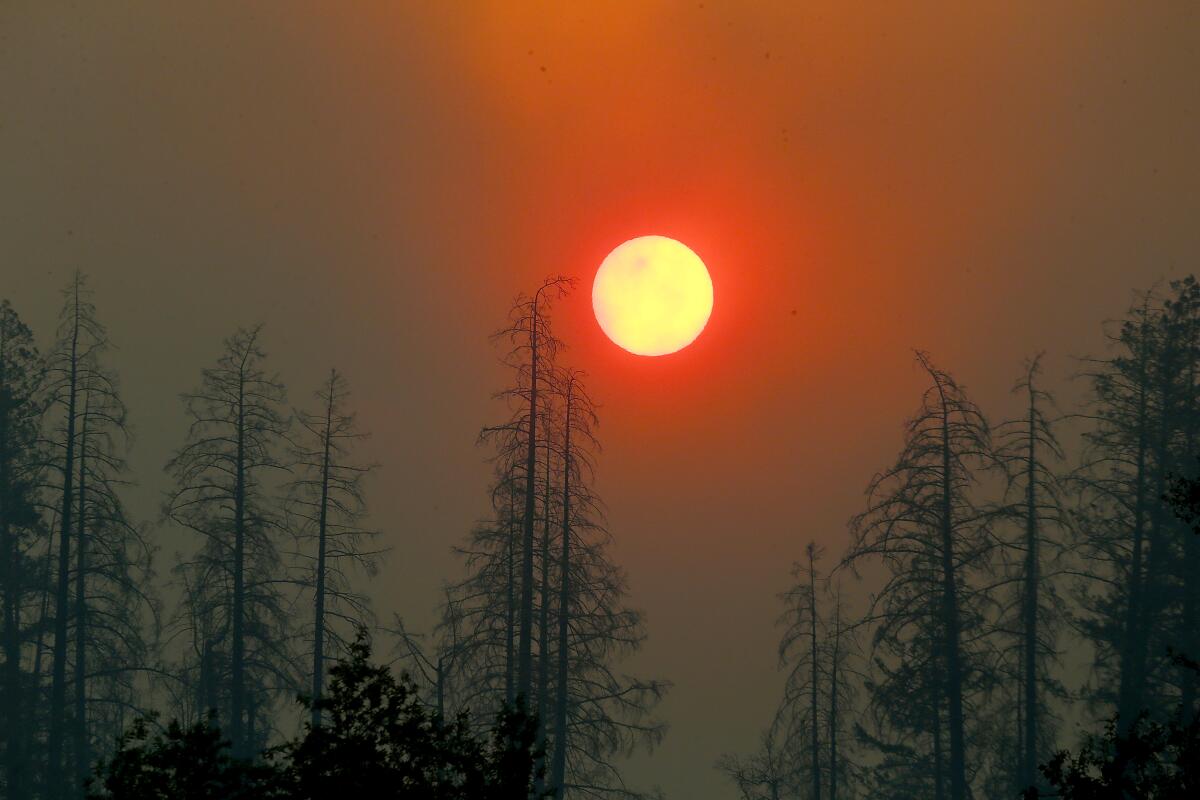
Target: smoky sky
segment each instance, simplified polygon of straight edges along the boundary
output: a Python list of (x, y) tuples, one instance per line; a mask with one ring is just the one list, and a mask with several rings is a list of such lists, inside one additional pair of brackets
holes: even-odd
[[(598, 484), (635, 605), (648, 613), (648, 644), (628, 668), (676, 682), (661, 710), (673, 729), (653, 757), (635, 756), (629, 778), (686, 799), (733, 796), (710, 766), (722, 751), (750, 750), (778, 699), (775, 620), (791, 563), (813, 539), (836, 561), (868, 480), (894, 457), (922, 386), (911, 349), (926, 348), (997, 420), (1016, 410), (1009, 391), (1024, 358), (1040, 350), (1064, 406), (1080, 396), (1073, 357), (1103, 351), (1102, 321), (1121, 314), (1133, 291), (1192, 271), (1198, 246), (1200, 13), (1194, 4), (975, 4), (705, 3), (4, 3), (0, 11), (0, 288), (48, 347), (63, 283), (76, 267), (91, 274), (99, 313), (109, 326), (136, 436), (134, 510), (154, 521), (165, 485), (161, 468), (185, 433), (178, 393), (192, 389), (236, 326), (262, 322), (268, 357), (302, 407), (331, 365), (349, 377), (371, 457), (383, 465), (369, 492), (373, 520), (393, 550), (373, 589), (377, 612), (428, 628), (442, 581), (459, 573), (450, 549), (486, 511), (489, 467), (475, 442), (479, 427), (505, 414), (492, 396), (508, 379), (487, 336), (502, 324), (513, 296), (550, 272), (578, 275), (581, 288), (554, 310), (569, 364), (586, 370), (601, 413)], [(707, 331), (686, 351), (661, 359), (634, 358), (605, 340), (590, 312), (590, 279), (603, 256), (622, 240), (650, 233), (686, 241), (711, 268), (716, 304)], [(164, 528), (156, 570), (164, 582), (185, 537)]]

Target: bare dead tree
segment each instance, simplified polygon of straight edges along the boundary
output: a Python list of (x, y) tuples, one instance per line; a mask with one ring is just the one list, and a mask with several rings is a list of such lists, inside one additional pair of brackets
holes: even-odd
[(98, 320), (86, 277), (77, 270), (63, 293), (64, 298), (55, 345), (47, 365), (47, 390), (51, 415), (50, 428), (46, 438), (54, 473), (60, 479), (57, 487), (59, 532), (54, 598), (51, 694), (49, 708), (49, 727), (44, 783), (49, 800), (58, 800), (67, 796), (69, 783), (66, 778), (72, 771), (64, 769), (63, 757), (67, 720), (66, 704), (71, 584), (71, 537), (75, 533), (74, 518), (78, 503), (75, 481), (79, 472), (77, 461), (79, 424), (83, 386), (98, 377), (100, 357), (108, 347), (107, 331)]
[(863, 677), (853, 661), (859, 656), (856, 623), (844, 616), (840, 584), (842, 573), (821, 576), (817, 566), (823, 551), (814, 542), (806, 545), (804, 560), (792, 566), (793, 585), (779, 596), (784, 608), (777, 622), (783, 629), (777, 653), (779, 667), (784, 673), (784, 691), (768, 729), (763, 734), (758, 751), (746, 758), (728, 755), (719, 760), (717, 767), (732, 779), (744, 796), (778, 796), (816, 798), (825, 793), (833, 800), (851, 789), (857, 775), (845, 734), (848, 720), (855, 712), (856, 684)]
[[(926, 727), (934, 741), (935, 763), (941, 759), (943, 729), (949, 744), (945, 772), (951, 800), (967, 800), (969, 777), (977, 767), (968, 754), (967, 705), (981, 650), (987, 649), (986, 593), (972, 581), (988, 571), (993, 540), (990, 531), (991, 513), (971, 496), (983, 470), (995, 465), (989, 428), (982, 413), (948, 373), (934, 366), (926, 354), (918, 352), (916, 360), (931, 381), (916, 415), (906, 426), (906, 441), (897, 462), (870, 482), (868, 508), (852, 521), (853, 543), (843, 562), (851, 566), (867, 558), (880, 558), (889, 575), (873, 602), (870, 616), (876, 621), (875, 645), (900, 664), (885, 673), (885, 684), (908, 679), (910, 692), (921, 686), (929, 693), (924, 713), (907, 719), (889, 708), (888, 721), (892, 727)], [(941, 774), (939, 765), (933, 793), (941, 798)]]
[(726, 754), (721, 756), (716, 763), (716, 769), (724, 774), (737, 788), (740, 800), (783, 800), (789, 797), (799, 797), (804, 789), (797, 767), (802, 761), (802, 757), (793, 750), (795, 743), (790, 737), (782, 735), (778, 715), (770, 727), (762, 733), (757, 751), (747, 757)]
[(1055, 431), (1056, 419), (1048, 414), (1056, 408), (1053, 396), (1040, 386), (1041, 353), (1026, 362), (1024, 372), (1012, 390), (1023, 399), (1024, 414), (996, 426), (997, 455), (1007, 468), (1008, 481), (1003, 513), (1017, 524), (1020, 535), (1004, 544), (1016, 557), (1007, 571), (1006, 582), (1012, 592), (999, 620), (1004, 634), (1014, 642), (1009, 652), (1016, 655), (1019, 663), (1005, 665), (1019, 691), (1013, 706), (1016, 718), (1016, 769), (1004, 791), (1016, 794), (1039, 781), (1038, 765), (1051, 753), (1054, 729), (1048, 706), (1049, 696), (1064, 697), (1063, 687), (1051, 676), (1058, 654), (1056, 641), (1064, 599), (1058, 595), (1057, 582), (1063, 573), (1062, 560), (1071, 523), (1058, 471), (1066, 457)]
[(852, 793), (859, 782), (860, 768), (854, 760), (853, 742), (846, 736), (848, 722), (857, 712), (858, 689), (863, 677), (859, 666), (861, 654), (857, 626), (845, 613), (841, 584), (842, 574), (830, 575), (826, 588), (831, 608), (825, 616), (825, 629), (822, 649), (827, 667), (826, 730), (828, 756), (829, 800), (837, 800), (839, 793)]
[(817, 597), (817, 561), (822, 553), (815, 543), (811, 542), (805, 548), (805, 560), (794, 565), (793, 573), (796, 583), (784, 596), (785, 610), (781, 620), (784, 626), (784, 634), (779, 646), (780, 666), (786, 669), (784, 697), (781, 706), (781, 716), (786, 722), (785, 730), (790, 738), (798, 739), (806, 734), (808, 753), (807, 773), (810, 799), (820, 800), (822, 783), (821, 722), (823, 711), (818, 699), (823, 681), (821, 674), (821, 650), (818, 628), (821, 623)]
[(559, 545), (557, 624), (557, 670), (554, 723), (550, 731), (551, 752), (550, 785), (556, 797), (644, 797), (643, 793), (627, 785), (614, 758), (641, 746), (652, 750), (666, 734), (666, 725), (652, 716), (654, 708), (671, 686), (664, 680), (636, 678), (616, 671), (620, 660), (638, 650), (646, 637), (641, 613), (624, 605), (628, 586), (623, 572), (608, 556), (611, 537), (605, 525), (601, 504), (591, 487), (599, 443), (594, 433), (599, 419), (579, 371), (564, 371), (558, 379), (561, 401), (561, 525)]
[(157, 619), (157, 601), (150, 585), (152, 550), (143, 529), (131, 520), (120, 494), (130, 484), (125, 456), (130, 443), (127, 414), (115, 375), (95, 364), (80, 377), (79, 388), (81, 408), (76, 457), (78, 472), (76, 486), (74, 595), (71, 634), (73, 641), (73, 690), (74, 708), (71, 723), (74, 786), (81, 788), (90, 775), (93, 753), (105, 755), (124, 729), (125, 720), (150, 708), (136, 690), (139, 677), (145, 677), (150, 649), (149, 638)]
[(355, 589), (351, 577), (355, 571), (373, 577), (383, 551), (377, 544), (378, 532), (363, 528), (366, 506), (363, 482), (376, 465), (353, 462), (352, 448), (369, 436), (358, 428), (355, 414), (347, 410), (350, 394), (345, 378), (333, 369), (316, 394), (318, 412), (296, 411), (300, 434), (292, 446), (293, 477), (288, 494), (288, 511), (300, 544), (299, 557), (305, 562), (303, 587), (312, 586), (314, 611), (312, 634), (311, 722), (314, 727), (321, 725), (321, 711), (317, 702), (323, 695), (326, 662), (346, 652), (357, 630), (374, 624), (367, 597)]
[(184, 444), (167, 466), (175, 484), (165, 505), (168, 518), (201, 537), (201, 547), (191, 560), (181, 564), (188, 600), (176, 619), (175, 632), (188, 632), (208, 658), (228, 657), (228, 672), (218, 666), (213, 677), (227, 683), (229, 696), (228, 725), (235, 755), (251, 754), (251, 740), (266, 733), (255, 725), (273, 697), (295, 684), (288, 645), (289, 616), (281, 585), (277, 502), (265, 481), (287, 470), (280, 457), (289, 423), (280, 410), (285, 398), (283, 383), (264, 370), (259, 327), (238, 330), (227, 342), (215, 366), (203, 370), (200, 388), (182, 397), (191, 424)]
[(548, 315), (552, 301), (565, 295), (574, 284), (574, 279), (561, 276), (548, 277), (530, 296), (519, 296), (513, 305), (508, 326), (495, 334), (493, 339), (506, 342), (510, 348), (503, 360), (517, 372), (516, 386), (503, 393), (516, 407), (516, 413), (507, 426), (521, 430), (521, 442), (524, 453), (524, 508), (522, 522), (518, 655), (516, 687), (518, 702), (530, 703), (533, 686), (533, 641), (535, 534), (537, 503), (537, 486), (536, 475), (538, 438), (537, 425), (541, 411), (539, 393), (546, 376), (553, 368), (554, 358), (562, 344), (554, 335)]

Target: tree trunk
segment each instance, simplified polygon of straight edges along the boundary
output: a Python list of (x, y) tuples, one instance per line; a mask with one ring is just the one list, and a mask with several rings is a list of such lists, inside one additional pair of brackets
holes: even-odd
[[(543, 527), (541, 541), (539, 632), (538, 684), (536, 709), (537, 713), (538, 745), (544, 748), (546, 740), (550, 664), (550, 629), (549, 610), (551, 595), (549, 562), (551, 557), (551, 450), (549, 438), (549, 425), (547, 425), (546, 438), (546, 461), (543, 498)], [(535, 782), (535, 796), (539, 796), (544, 787), (544, 779), (538, 778)], [(544, 767), (544, 753), (538, 766)]]
[[(1200, 581), (1193, 578), (1185, 581), (1181, 626), (1183, 633), (1183, 649), (1186, 655), (1194, 659), (1200, 657), (1200, 623), (1197, 619), (1197, 612), (1200, 608)], [(1181, 693), (1179, 720), (1182, 726), (1192, 720), (1196, 710), (1197, 673), (1182, 663), (1178, 668)], [(1193, 531), (1184, 533), (1184, 570), (1186, 575), (1193, 576), (1200, 575), (1200, 535)], [(1187, 414), (1184, 453), (1192, 457), (1196, 454), (1195, 443), (1196, 435), (1195, 414)], [(1191, 360), (1184, 386), (1196, 387), (1196, 362)], [(1190, 352), (1196, 352), (1197, 344), (1193, 341)], [(1189, 399), (1194, 406), (1196, 401), (1194, 393)]]
[(49, 800), (59, 800), (63, 795), (63, 742), (65, 722), (65, 709), (67, 630), (69, 597), (70, 547), (73, 507), (73, 482), (75, 467), (75, 435), (78, 368), (78, 345), (80, 332), (79, 305), (80, 278), (77, 274), (74, 290), (74, 312), (68, 383), (68, 402), (65, 452), (62, 471), (63, 481), (60, 515), (61, 532), (58, 559), (50, 716), (45, 783)]
[(87, 636), (87, 609), (86, 586), (87, 553), (86, 500), (86, 464), (88, 439), (90, 392), (85, 389), (78, 458), (79, 464), (78, 504), (77, 517), (75, 592), (75, 645), (74, 684), (75, 718), (73, 722), (74, 774), (78, 787), (82, 787), (89, 774), (89, 761), (87, 727), (86, 662)]
[(1023, 687), (1024, 725), (1021, 756), (1021, 781), (1023, 789), (1034, 786), (1037, 780), (1038, 707), (1037, 677), (1036, 666), (1039, 587), (1039, 544), (1036, 483), (1036, 448), (1037, 436), (1035, 400), (1031, 377), (1029, 390), (1028, 449), (1026, 467), (1026, 523), (1025, 542), (1026, 550), (1023, 641)]
[(813, 800), (821, 800), (821, 781), (819, 757), (818, 684), (817, 605), (815, 587), (815, 559), (814, 546), (810, 544), (808, 548), (810, 584), (810, 639), (811, 655), (810, 730), (811, 740), (810, 745), (812, 794)]
[(551, 597), (549, 564), (551, 553), (551, 477), (550, 473), (551, 457), (549, 440), (547, 438), (546, 451), (546, 472), (544, 478), (543, 509), (544, 516), (541, 542), (539, 632), (539, 666), (537, 708), (540, 728), (544, 739), (545, 724), (548, 699), (549, 673), (551, 669), (550, 659), (549, 606)]
[[(21, 639), (19, 609), (21, 590), (17, 568), (19, 550), (12, 526), (13, 507), (10, 501), (17, 501), (17, 494), (13, 482), (11, 463), (15, 447), (11, 440), (10, 401), (0, 394), (0, 556), (3, 560), (3, 571), (0, 575), (4, 605), (3, 628), (3, 649), (5, 661), (0, 721), (5, 731), (5, 783), (11, 800), (27, 800), (26, 766), (24, 751), (26, 728), (24, 721), (25, 694), (21, 685)], [(5, 327), (0, 319), (0, 393), (7, 387), (7, 344), (4, 339)]]
[(327, 402), (326, 424), (323, 439), (323, 458), (322, 463), (320, 505), (318, 519), (318, 552), (315, 597), (314, 639), (313, 662), (311, 724), (313, 728), (320, 727), (322, 714), (318, 704), (323, 694), (325, 618), (327, 532), (327, 517), (329, 490), (332, 414), (334, 403), (334, 384), (335, 376), (331, 374)]
[(569, 619), (570, 597), (570, 516), (571, 438), (572, 395), (573, 384), (568, 380), (566, 393), (563, 460), (563, 476), (560, 577), (558, 632), (557, 675), (553, 758), (551, 770), (551, 783), (555, 800), (562, 800), (565, 790), (565, 779), (568, 732), (567, 722), (569, 699)]
[(516, 595), (516, 507), (515, 492), (510, 479), (507, 530), (507, 550), (506, 557), (507, 579), (506, 589), (507, 593), (505, 643), (506, 647), (505, 658), (505, 701), (511, 706), (515, 701), (515, 676), (516, 604), (517, 600)]
[(519, 642), (518, 697), (523, 699), (528, 709), (532, 684), (532, 645), (534, 554), (534, 533), (537, 426), (538, 404), (538, 344), (537, 339), (538, 299), (535, 294), (530, 315), (530, 377), (524, 511)]
[(1118, 730), (1124, 734), (1136, 718), (1142, 704), (1142, 691), (1145, 669), (1145, 646), (1138, 628), (1141, 619), (1144, 590), (1143, 569), (1145, 528), (1147, 436), (1147, 400), (1144, 385), (1144, 360), (1143, 356), (1139, 387), (1138, 410), (1138, 441), (1135, 470), (1134, 513), (1132, 537), (1132, 550), (1129, 569), (1126, 614), (1120, 658), (1120, 680), (1118, 700)]
[(838, 764), (838, 688), (840, 649), (840, 589), (838, 587), (835, 608), (833, 647), (829, 664), (830, 668), (830, 695), (828, 728), (829, 750), (829, 800), (837, 800), (839, 762)]
[(933, 735), (934, 763), (934, 776), (935, 800), (944, 800), (945, 795), (944, 782), (944, 758), (943, 754), (940, 707), (939, 699), (935, 696), (934, 700)]
[(247, 756), (244, 729), (246, 707), (244, 669), (244, 599), (245, 523), (245, 410), (244, 359), (243, 369), (239, 377), (236, 437), (236, 451), (234, 501), (234, 544), (231, 670), (231, 714), (230, 727), (232, 751), (236, 757)]
[(957, 583), (954, 560), (951, 469), (952, 465), (949, 413), (943, 398), (942, 421), (942, 461), (941, 562), (943, 578), (943, 627), (946, 664), (946, 688), (950, 742), (950, 783), (952, 800), (966, 800), (967, 795), (965, 761), (964, 723), (962, 701), (962, 678), (960, 654)]

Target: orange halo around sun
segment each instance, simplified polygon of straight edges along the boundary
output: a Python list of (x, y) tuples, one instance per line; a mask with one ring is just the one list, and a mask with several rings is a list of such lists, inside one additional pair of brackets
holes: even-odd
[(597, 320), (605, 334), (620, 347), (636, 355), (659, 356), (676, 352), (692, 343), (703, 330), (711, 314), (713, 303), (713, 286), (706, 266), (692, 250), (676, 240), (661, 236), (642, 236), (625, 242), (613, 250), (604, 260), (597, 271), (592, 290), (593, 306)]

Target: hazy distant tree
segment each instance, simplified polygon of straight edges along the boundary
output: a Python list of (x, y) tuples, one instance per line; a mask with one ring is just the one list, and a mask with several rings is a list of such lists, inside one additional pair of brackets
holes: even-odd
[(151, 548), (142, 529), (131, 520), (119, 493), (129, 480), (124, 455), (129, 443), (126, 414), (115, 377), (97, 365), (81, 376), (76, 455), (77, 465), (72, 613), (73, 667), (72, 683), (74, 706), (71, 720), (73, 771), (78, 787), (88, 777), (97, 743), (102, 755), (125, 728), (126, 714), (145, 711), (148, 707), (136, 690), (149, 656), (149, 633), (157, 604), (150, 592)]
[(1192, 463), (1200, 426), (1196, 379), (1200, 322), (1200, 284), (1190, 278), (1172, 283), (1167, 298), (1151, 293), (1142, 295), (1110, 338), (1111, 355), (1087, 362), (1092, 392), (1084, 463), (1077, 475), (1080, 497), (1078, 546), (1089, 578), (1080, 585), (1081, 625), (1097, 648), (1096, 666), (1100, 681), (1094, 699), (1115, 705), (1122, 726), (1131, 724), (1144, 709), (1156, 716), (1167, 714), (1185, 697), (1195, 706), (1195, 676), (1172, 665), (1167, 649), (1196, 643), (1197, 601), (1193, 569), (1200, 567), (1200, 554), (1186, 527), (1160, 499), (1169, 486), (1169, 477)]
[(1200, 452), (1200, 282), (1191, 276), (1171, 285), (1172, 295), (1164, 301), (1164, 324), (1178, 366), (1175, 386), (1165, 407), (1173, 434), (1170, 438), (1171, 450), (1164, 465), (1168, 481), (1156, 483), (1159, 519), (1169, 550), (1168, 559), (1171, 597), (1168, 606), (1170, 648), (1184, 656), (1172, 660), (1178, 713), (1185, 720), (1198, 711), (1200, 675), (1193, 663), (1200, 660), (1200, 580), (1200, 538), (1195, 536), (1189, 520), (1169, 491), (1181, 475), (1195, 478)]
[(0, 301), (0, 602), (2, 606), (0, 656), (3, 660), (3, 671), (0, 675), (0, 745), (3, 749), (3, 794), (12, 800), (28, 800), (33, 787), (31, 769), (33, 737), (32, 703), (36, 677), (23, 668), (22, 661), (34, 622), (33, 602), (47, 558), (44, 543), (45, 534), (39, 508), (44, 458), (39, 434), (43, 410), (42, 382), (45, 369), (30, 332), (7, 300)]
[[(66, 290), (54, 349), (47, 363), (47, 395), (51, 416), (46, 438), (52, 475), (58, 479), (55, 488), (58, 524), (53, 612), (52, 676), (49, 709), (49, 726), (44, 783), (48, 797), (54, 800), (63, 797), (68, 785), (67, 775), (78, 775), (74, 770), (64, 769), (63, 755), (68, 718), (66, 701), (68, 684), (69, 641), (71, 617), (72, 561), (72, 537), (81, 535), (76, 519), (81, 495), (76, 484), (79, 477), (80, 428), (85, 398), (92, 388), (101, 391), (111, 380), (103, 370), (100, 359), (109, 346), (106, 329), (98, 320), (85, 276), (77, 270)], [(109, 426), (122, 427), (123, 420), (112, 418), (105, 420)], [(80, 741), (77, 728), (75, 742)]]
[[(852, 565), (872, 556), (881, 559), (888, 574), (872, 605), (871, 615), (876, 621), (874, 648), (877, 667), (885, 671), (874, 692), (925, 692), (922, 702), (896, 708), (893, 697), (882, 720), (895, 731), (927, 732), (934, 748), (933, 796), (943, 797), (942, 774), (953, 800), (967, 800), (969, 781), (979, 765), (969, 762), (968, 714), (972, 698), (980, 689), (981, 652), (987, 647), (988, 626), (984, 624), (988, 598), (976, 579), (988, 569), (992, 538), (989, 531), (990, 513), (974, 498), (981, 471), (995, 464), (989, 429), (983, 415), (951, 376), (931, 363), (927, 355), (919, 352), (916, 359), (931, 381), (917, 413), (906, 426), (906, 441), (896, 464), (872, 479), (867, 510), (852, 521), (853, 543), (844, 561)], [(943, 748), (946, 755), (944, 773), (940, 770)]]
[(854, 796), (860, 767), (853, 759), (853, 742), (846, 734), (857, 711), (858, 687), (861, 681), (859, 666), (860, 651), (857, 627), (850, 621), (844, 611), (840, 574), (831, 579), (828, 588), (830, 610), (826, 613), (822, 647), (827, 677), (825, 699), (825, 728), (827, 757), (828, 793), (829, 800), (837, 800), (839, 796)]
[(997, 427), (996, 436), (999, 457), (1008, 468), (1008, 495), (1003, 510), (1017, 523), (1021, 534), (1007, 545), (1016, 555), (1007, 576), (1012, 595), (1001, 624), (1013, 645), (1004, 649), (1017, 658), (1005, 660), (1017, 689), (1011, 708), (1016, 712), (1016, 774), (1010, 773), (1009, 793), (1031, 786), (1040, 778), (1036, 767), (1053, 745), (1053, 731), (1047, 705), (1048, 695), (1063, 696), (1062, 688), (1051, 674), (1057, 656), (1056, 637), (1064, 601), (1057, 592), (1058, 565), (1069, 524), (1057, 469), (1066, 457), (1056, 435), (1054, 421), (1047, 412), (1054, 407), (1053, 397), (1039, 385), (1041, 354), (1026, 362), (1025, 373), (1012, 390), (1023, 398), (1024, 414)]
[(311, 704), (312, 726), (320, 726), (326, 662), (344, 653), (356, 630), (371, 620), (367, 598), (353, 588), (351, 578), (353, 571), (374, 575), (381, 552), (375, 543), (378, 533), (361, 527), (366, 511), (363, 481), (374, 466), (351, 461), (352, 447), (369, 436), (358, 428), (355, 415), (347, 409), (350, 394), (344, 377), (333, 369), (316, 395), (319, 411), (296, 413), (300, 431), (293, 445), (293, 479), (289, 488), (289, 513), (301, 545), (300, 556), (307, 564), (301, 586), (312, 586), (314, 610), (312, 642)]
[(795, 742), (781, 734), (778, 715), (770, 727), (762, 733), (758, 750), (747, 758), (728, 754), (720, 757), (715, 765), (717, 770), (725, 774), (738, 790), (740, 800), (780, 800), (800, 796), (804, 790), (803, 777), (797, 772), (804, 756), (793, 751)]
[(228, 688), (227, 718), (234, 755), (253, 753), (254, 740), (266, 738), (266, 722), (262, 715), (277, 692), (293, 684), (288, 647), (289, 615), (282, 592), (279, 516), (270, 481), (286, 468), (280, 459), (289, 422), (280, 411), (285, 399), (284, 387), (275, 376), (265, 371), (259, 328), (241, 329), (228, 339), (216, 365), (203, 370), (200, 388), (182, 397), (191, 424), (184, 444), (167, 466), (175, 485), (169, 493), (165, 511), (173, 521), (201, 536), (199, 552), (179, 566), (186, 590), (174, 633), (188, 633), (199, 652), (202, 681)]
[(811, 542), (806, 546), (804, 560), (793, 565), (793, 573), (796, 583), (783, 597), (785, 606), (783, 617), (784, 633), (779, 646), (779, 663), (787, 670), (781, 712), (786, 738), (796, 741), (805, 740), (807, 755), (803, 768), (808, 780), (807, 798), (820, 800), (822, 785), (822, 754), (824, 702), (820, 697), (825, 679), (822, 673), (822, 657), (821, 648), (823, 633), (818, 630), (822, 623), (817, 591), (818, 577), (816, 563), (821, 554), (815, 543)]
[(505, 460), (497, 464), (496, 483), (492, 491), (493, 517), (474, 525), (466, 543), (454, 549), (464, 560), (466, 577), (446, 587), (446, 596), (437, 633), (437, 657), (444, 667), (437, 677), (443, 696), (449, 695), (455, 709), (470, 709), (477, 714), (491, 715), (503, 705), (516, 703), (516, 646), (518, 622), (520, 544), (523, 504), (517, 485), (521, 482), (511, 463)]
[(725, 756), (717, 764), (718, 769), (728, 774), (746, 797), (777, 796), (812, 798), (850, 796), (856, 771), (849, 757), (851, 746), (845, 733), (855, 713), (857, 670), (851, 663), (858, 653), (856, 629), (844, 615), (839, 581), (820, 576), (817, 565), (823, 551), (811, 542), (805, 549), (804, 559), (793, 566), (794, 585), (780, 596), (785, 608), (779, 619), (783, 632), (778, 650), (779, 665), (785, 672), (784, 692), (769, 729), (763, 734), (759, 751), (748, 758)]

